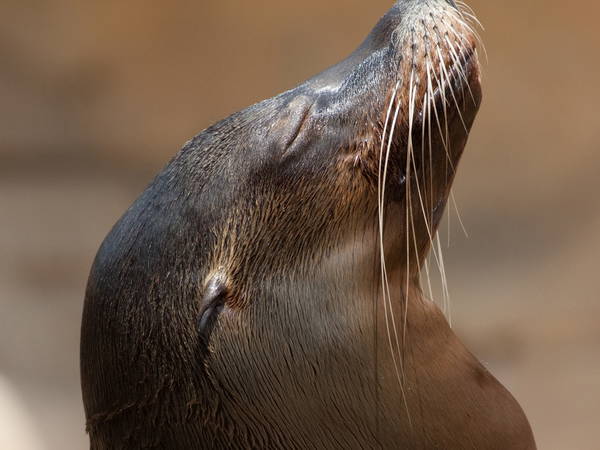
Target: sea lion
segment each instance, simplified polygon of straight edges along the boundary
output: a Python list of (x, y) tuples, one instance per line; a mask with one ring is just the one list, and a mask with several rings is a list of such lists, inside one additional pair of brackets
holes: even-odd
[(351, 56), (296, 88), (237, 113), (191, 139), (118, 222), (100, 248), (90, 274), (82, 322), (81, 367), (83, 398), (92, 449), (142, 448), (181, 449), (238, 448), (535, 449), (529, 423), (516, 401), (456, 338), (442, 313), (421, 291), (418, 277), (446, 204), (455, 171), (481, 100), (476, 37), (464, 8), (445, 0), (398, 0)]

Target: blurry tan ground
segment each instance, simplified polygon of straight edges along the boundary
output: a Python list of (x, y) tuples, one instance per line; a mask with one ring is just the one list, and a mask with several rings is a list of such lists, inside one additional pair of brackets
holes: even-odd
[[(392, 2), (387, 0), (219, 1), (92, 2), (3, 0), (0, 10), (0, 374), (13, 383), (47, 449), (78, 449), (86, 447), (78, 375), (79, 322), (87, 273), (96, 249), (110, 227), (151, 178), (188, 138), (215, 121), (254, 102), (291, 87), (348, 54)], [(486, 27), (484, 38), (491, 58), (484, 71), (485, 101), (461, 167), (455, 191), (470, 237), (463, 237), (453, 216), (452, 246), (446, 253), (452, 297), (454, 327), (469, 346), (517, 396), (530, 418), (541, 449), (597, 449), (596, 433), (600, 417), (600, 298), (597, 273), (600, 250), (600, 129), (599, 118), (600, 40), (598, 3), (543, 0), (471, 1)]]

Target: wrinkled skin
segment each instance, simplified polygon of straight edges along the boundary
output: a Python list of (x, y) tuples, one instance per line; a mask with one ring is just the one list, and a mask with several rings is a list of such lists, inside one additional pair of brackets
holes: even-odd
[[(418, 270), (430, 248), (430, 236), (439, 223), (453, 178), (481, 99), (474, 38), (465, 27), (452, 23), (454, 6), (442, 0), (401, 0), (388, 12), (357, 51), (346, 60), (292, 90), (248, 108), (207, 129), (188, 143), (117, 223), (100, 248), (89, 278), (82, 324), (81, 365), (83, 396), (92, 449), (139, 448), (186, 449), (235, 448), (277, 448), (534, 449), (535, 445), (527, 419), (514, 399), (457, 339), (441, 312), (420, 291)], [(426, 43), (455, 28), (460, 36), (449, 35), (466, 50), (454, 88), (439, 87), (430, 101), (440, 112), (446, 103), (444, 126), (430, 126), (423, 98), (427, 90)], [(437, 41), (442, 53), (428, 52), (434, 63), (452, 55)], [(382, 288), (382, 259), (390, 289)], [(383, 181), (381, 167), (386, 160), (388, 169)], [(460, 94), (452, 103), (448, 89)]]

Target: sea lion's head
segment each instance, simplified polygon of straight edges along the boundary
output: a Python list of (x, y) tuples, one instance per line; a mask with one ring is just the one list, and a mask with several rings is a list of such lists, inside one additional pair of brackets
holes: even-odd
[[(377, 207), (378, 227), (383, 228), (387, 217), (397, 236), (409, 237), (408, 264), (418, 267), (427, 251), (443, 212), (456, 169), (481, 100), (476, 35), (468, 21), (469, 13), (460, 9), (450, 0), (404, 0), (397, 3), (380, 21), (360, 47), (346, 59), (296, 88), (253, 107), (213, 128), (211, 133), (229, 138), (232, 134), (243, 139), (234, 145), (237, 151), (226, 156), (245, 168), (236, 167), (238, 182), (233, 186), (257, 194), (251, 196), (252, 205), (242, 206), (251, 231), (267, 230), (269, 235), (284, 236), (279, 246), (257, 247), (257, 253), (279, 259), (285, 271), (290, 261), (297, 269), (305, 259), (314, 265), (313, 253), (330, 247), (361, 220), (372, 221), (372, 207)], [(269, 274), (279, 264), (269, 258)], [(214, 264), (221, 260), (224, 252), (219, 249)], [(238, 218), (231, 221), (237, 227), (241, 226)], [(292, 246), (287, 252), (281, 247), (288, 244)], [(261, 264), (252, 264), (253, 271)], [(249, 235), (240, 233), (245, 241)], [(239, 177), (240, 170), (247, 178)]]
[[(481, 100), (480, 74), (477, 50), (478, 38), (469, 22), (473, 15), (450, 0), (399, 0), (379, 22), (359, 48), (346, 59), (294, 89), (256, 105), (212, 127), (189, 144), (185, 152), (210, 161), (211, 178), (228, 181), (220, 185), (219, 193), (227, 203), (226, 216), (211, 229), (217, 239), (211, 247), (206, 284), (215, 277), (233, 293), (229, 304), (246, 305), (253, 303), (246, 291), (256, 285), (256, 279), (294, 276), (310, 278), (329, 257), (342, 266), (371, 265), (372, 250), (378, 251), (388, 270), (402, 269), (408, 279), (416, 278), (443, 214), (455, 173)], [(220, 151), (213, 157), (215, 146)]]
[(345, 60), (294, 89), (246, 109), (213, 126), (189, 142), (113, 230), (100, 251), (90, 278), (82, 334), (82, 373), (89, 430), (99, 440), (120, 435), (140, 440), (158, 425), (177, 426), (182, 437), (190, 426), (196, 435), (222, 443), (231, 435), (257, 446), (284, 441), (286, 435), (295, 435), (298, 442), (310, 442), (310, 433), (332, 422), (372, 417), (378, 396), (399, 388), (376, 378), (378, 364), (391, 367), (373, 351), (385, 326), (378, 326), (378, 310), (390, 308), (418, 284), (418, 273), (444, 210), (451, 183), (481, 99), (475, 34), (469, 24), (469, 14), (449, 0), (399, 0), (381, 20), (360, 47)]

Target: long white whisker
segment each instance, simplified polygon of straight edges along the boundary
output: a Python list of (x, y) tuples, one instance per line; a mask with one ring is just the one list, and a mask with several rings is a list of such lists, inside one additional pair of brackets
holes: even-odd
[[(393, 312), (393, 305), (391, 301), (391, 296), (389, 290), (389, 281), (387, 275), (387, 271), (385, 271), (385, 282), (387, 291), (388, 303), (393, 330), (396, 343), (396, 347), (399, 355), (400, 367), (400, 374), (398, 371), (398, 366), (396, 358), (392, 347), (392, 358), (401, 390), (402, 395), (409, 422), (412, 427), (412, 422), (403, 380), (405, 379), (404, 367), (399, 337), (395, 320), (395, 316)], [(388, 142), (383, 175), (383, 188), (381, 199), (382, 206), (384, 204), (385, 198), (385, 187), (387, 183), (387, 177), (389, 165), (389, 159), (395, 130), (400, 110), (402, 105), (401, 101), (399, 101), (395, 111)], [(389, 340), (391, 341), (391, 334)]]
[(452, 323), (450, 303), (450, 296), (448, 288), (448, 284), (446, 274), (442, 248), (440, 239), (438, 234), (436, 241), (437, 241), (438, 251), (438, 256), (441, 262), (441, 271), (442, 285), (444, 292), (444, 299), (446, 303), (446, 311), (451, 327)]
[(458, 115), (467, 135), (469, 130), (465, 122), (460, 110), (460, 106), (457, 99), (455, 95), (454, 89), (452, 85), (451, 79), (448, 72), (445, 64), (441, 55), (439, 47), (437, 50), (440, 55), (440, 68), (446, 78), (451, 96), (454, 101), (457, 111)]
[[(402, 386), (402, 379), (396, 358), (392, 338), (391, 326), (393, 327), (396, 338), (396, 346), (399, 348), (398, 340), (394, 316), (391, 303), (388, 275), (385, 260), (384, 237), (384, 212), (385, 190), (390, 149), (391, 143), (393, 139), (393, 132), (401, 103), (399, 103), (394, 116), (394, 121), (387, 148), (385, 164), (385, 170), (382, 177), (383, 155), (386, 142), (386, 136), (391, 113), (397, 94), (400, 84), (398, 81), (393, 92), (387, 112), (382, 139), (379, 167), (378, 190), (379, 239), (380, 245), (381, 271), (385, 321), (389, 345), (398, 381)], [(392, 325), (390, 325), (390, 315), (391, 317)]]
[(472, 98), (473, 102), (475, 102), (475, 98), (469, 83), (465, 70), (466, 63), (462, 63), (461, 60), (449, 38), (446, 35), (446, 42), (447, 42), (451, 57), (453, 61), (455, 70), (460, 76), (463, 81), (461, 84), (463, 87), (461, 90), (463, 94), (463, 102), (464, 104), (464, 86), (466, 86)]
[(451, 190), (451, 197), (457, 216), (463, 232), (465, 235), (465, 237), (469, 238), (469, 233), (468, 233), (463, 221), (455, 198), (454, 192), (455, 191)]
[[(453, 58), (457, 67), (460, 67), (460, 72), (470, 94), (472, 100), (475, 105), (477, 103), (473, 92), (470, 84), (466, 76), (464, 69), (467, 65), (467, 58), (466, 60), (464, 49), (460, 47), (459, 43), (457, 42), (456, 48), (448, 41), (449, 47), (453, 54)], [(458, 35), (454, 28), (450, 27), (451, 32), (456, 36)], [(458, 54), (455, 50), (458, 49)]]

